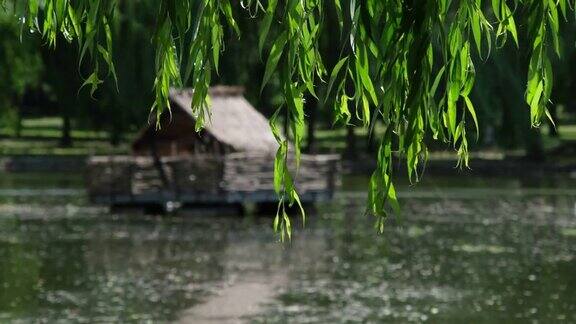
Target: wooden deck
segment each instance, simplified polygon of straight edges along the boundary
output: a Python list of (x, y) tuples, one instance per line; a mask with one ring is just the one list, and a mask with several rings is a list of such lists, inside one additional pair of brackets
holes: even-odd
[[(198, 155), (190, 157), (162, 158), (159, 164), (150, 157), (118, 156), (110, 157), (93, 157), (89, 159), (87, 169), (87, 186), (90, 199), (95, 203), (112, 205), (131, 205), (135, 206), (174, 203), (185, 205), (250, 203), (268, 203), (278, 201), (273, 188), (273, 163), (274, 157), (266, 154), (242, 153), (234, 153), (219, 157), (211, 155)], [(307, 203), (330, 200), (339, 184), (340, 158), (336, 155), (303, 155), (298, 173), (295, 180), (302, 202)]]

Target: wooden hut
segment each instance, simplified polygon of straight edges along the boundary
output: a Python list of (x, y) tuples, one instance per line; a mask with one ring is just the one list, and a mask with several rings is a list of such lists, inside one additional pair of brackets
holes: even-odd
[(149, 155), (153, 145), (160, 156), (186, 156), (202, 154), (212, 154), (221, 155), (234, 152), (257, 152), (272, 153), (276, 151), (278, 145), (272, 134), (268, 120), (251, 105), (243, 96), (243, 87), (234, 87), (218, 86), (210, 89), (209, 93), (211, 101), (210, 114), (206, 119), (204, 129), (199, 133), (194, 131), (196, 118), (190, 108), (192, 99), (193, 91), (189, 89), (178, 90), (174, 88), (170, 94), (170, 99), (172, 108), (171, 113), (165, 112), (161, 118), (161, 127), (158, 131), (155, 122), (150, 124), (142, 130), (133, 143), (133, 153), (140, 156)]
[[(195, 130), (196, 117), (190, 109), (193, 91), (188, 89), (180, 90), (173, 89), (170, 94), (171, 112), (165, 111), (160, 118), (161, 129), (156, 129), (156, 121), (151, 122), (138, 135), (132, 144), (133, 156), (90, 157), (88, 164), (88, 192), (93, 202), (115, 205), (134, 205), (165, 204), (171, 202), (182, 204), (223, 204), (252, 202), (257, 203), (269, 203), (277, 200), (273, 184), (273, 161), (278, 145), (271, 131), (268, 120), (253, 107), (243, 96), (243, 88), (218, 86), (210, 89), (210, 116), (207, 116), (204, 129), (198, 134)], [(295, 181), (303, 202), (308, 203), (331, 199), (339, 181), (339, 157), (335, 155), (303, 155), (297, 172), (291, 161), (295, 175)]]

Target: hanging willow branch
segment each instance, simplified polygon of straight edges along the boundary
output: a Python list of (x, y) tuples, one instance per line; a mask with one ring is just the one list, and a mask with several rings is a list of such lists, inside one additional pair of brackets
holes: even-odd
[[(392, 159), (394, 155), (405, 156), (409, 179), (416, 182), (428, 152), (423, 140), (426, 134), (455, 146), (461, 166), (468, 166), (468, 129), (479, 129), (474, 106), (469, 97), (475, 78), (475, 62), (486, 59), (492, 50), (502, 47), (511, 37), (516, 47), (525, 39), (530, 57), (525, 99), (529, 107), (533, 126), (537, 126), (548, 113), (546, 106), (550, 99), (552, 84), (551, 54), (560, 55), (559, 21), (568, 19), (568, 10), (573, 10), (576, 1), (568, 0), (335, 0), (243, 0), (240, 4), (260, 26), (259, 49), (267, 54), (263, 88), (275, 73), (279, 76), (285, 101), (271, 120), (272, 129), (280, 145), (275, 164), (275, 187), (280, 203), (274, 226), (283, 238), (292, 232), (285, 205), (301, 204), (287, 162), (291, 154), (298, 162), (304, 131), (304, 96), (316, 96), (315, 90), (320, 83), (327, 82), (328, 94), (324, 100), (332, 103), (336, 119), (347, 123), (354, 117), (367, 126), (380, 119), (386, 127), (377, 155), (378, 165), (370, 180), (368, 209), (377, 219), (377, 228), (381, 231), (390, 208), (397, 211), (398, 204), (392, 180)], [(209, 107), (208, 90), (213, 72), (217, 74), (225, 29), (241, 34), (233, 16), (243, 14), (227, 0), (158, 0), (158, 16), (152, 42), (156, 49), (155, 113), (159, 115), (169, 107), (169, 90), (171, 86), (191, 83), (195, 91), (192, 108), (197, 115), (197, 131), (201, 128)], [(107, 75), (116, 78), (112, 53), (112, 39), (109, 22), (113, 18), (118, 0), (0, 0), (0, 4), (7, 8), (31, 30), (40, 33), (50, 46), (56, 46), (60, 34), (65, 40), (78, 42), (80, 64), (89, 60), (94, 72), (85, 78), (84, 86), (89, 86), (93, 93)], [(324, 33), (341, 33), (339, 61), (328, 73), (324, 66), (319, 41)], [(285, 114), (294, 143), (294, 153), (274, 123), (279, 114)], [(338, 18), (339, 31), (327, 30), (324, 23), (327, 10), (334, 10)], [(103, 61), (108, 71), (103, 74), (99, 66)]]

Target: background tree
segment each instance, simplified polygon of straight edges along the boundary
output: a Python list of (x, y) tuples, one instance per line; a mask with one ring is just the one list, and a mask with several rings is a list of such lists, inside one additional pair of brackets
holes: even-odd
[[(0, 49), (0, 122), (1, 126), (6, 126), (13, 129), (16, 135), (20, 136), (22, 98), (27, 88), (38, 86), (41, 71), (42, 71), (42, 61), (40, 56), (28, 34), (21, 35), (21, 25), (15, 20), (10, 11), (0, 11)], [(22, 41), (21, 37), (26, 38)]]

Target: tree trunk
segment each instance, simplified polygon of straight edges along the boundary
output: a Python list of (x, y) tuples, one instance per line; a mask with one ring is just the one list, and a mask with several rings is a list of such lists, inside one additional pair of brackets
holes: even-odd
[(122, 131), (120, 126), (115, 123), (112, 126), (110, 133), (110, 144), (115, 147), (118, 147), (122, 139)]
[(18, 104), (17, 111), (17, 119), (15, 127), (15, 134), (17, 138), (21, 138), (22, 134), (23, 124), (23, 116), (22, 101), (20, 100)]
[(348, 157), (353, 157), (356, 153), (356, 138), (353, 126), (347, 126), (346, 145), (345, 156)]
[(68, 113), (69, 112), (64, 112), (63, 117), (62, 115), (63, 120), (62, 131), (60, 141), (60, 147), (71, 147), (72, 145), (71, 128), (71, 119)]
[(541, 162), (545, 160), (545, 152), (543, 144), (541, 132), (539, 128), (533, 128), (528, 131), (527, 139), (526, 158), (531, 161), (537, 162)]

